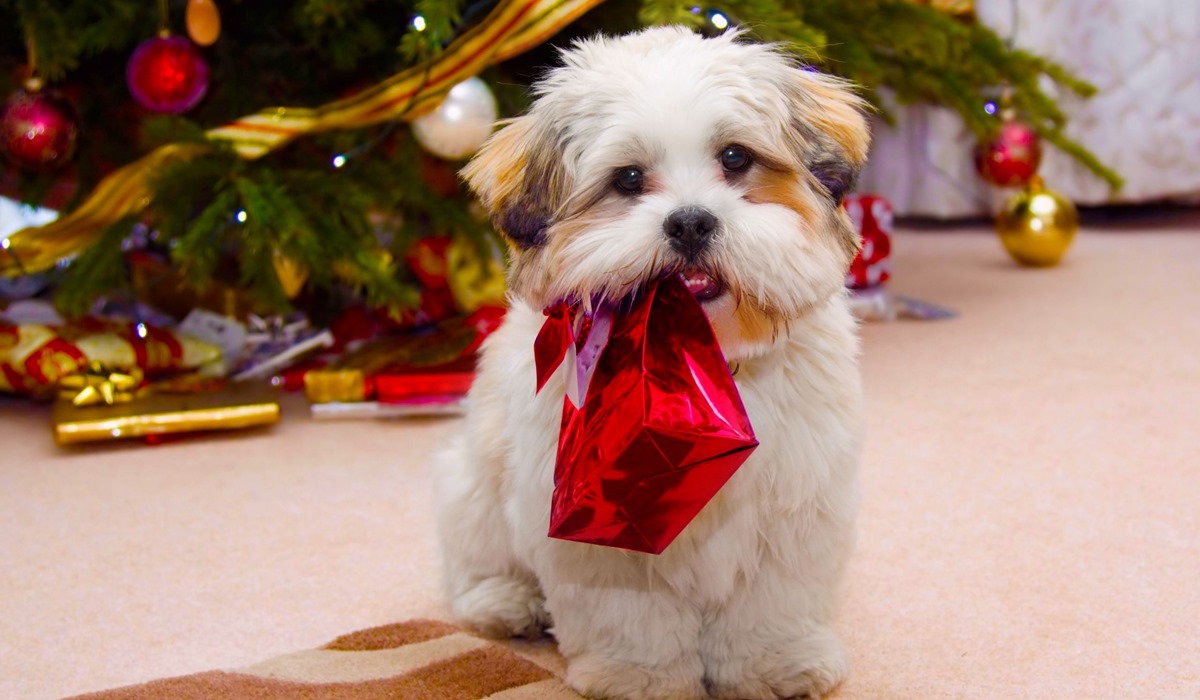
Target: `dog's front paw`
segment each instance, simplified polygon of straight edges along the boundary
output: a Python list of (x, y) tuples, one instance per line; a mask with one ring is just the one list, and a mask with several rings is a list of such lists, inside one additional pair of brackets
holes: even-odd
[(483, 635), (496, 638), (519, 636), (535, 638), (541, 635), (549, 624), (549, 617), (545, 609), (543, 595), (537, 584), (524, 578), (504, 576), (493, 576), (480, 581), (454, 597), (452, 605), (455, 616), (461, 621)]
[(826, 695), (844, 679), (849, 669), (848, 659), (840, 641), (830, 630), (823, 628), (793, 640), (780, 639), (766, 645), (758, 644), (747, 646), (731, 643), (720, 657), (709, 661), (707, 686), (712, 697), (729, 700), (773, 700), (779, 698), (808, 698), (815, 700)]
[(566, 681), (579, 693), (594, 700), (694, 700), (707, 697), (702, 679), (703, 669), (698, 659), (683, 660), (660, 667), (631, 664), (615, 661), (591, 654), (584, 654), (570, 660), (567, 671)]

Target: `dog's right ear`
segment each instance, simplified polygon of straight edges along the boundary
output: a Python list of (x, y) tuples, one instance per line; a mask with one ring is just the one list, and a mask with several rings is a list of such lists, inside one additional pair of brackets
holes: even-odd
[(536, 114), (528, 114), (509, 121), (487, 141), (461, 173), (491, 215), (496, 226), (516, 251), (539, 247), (546, 242), (546, 233), (568, 189), (559, 134), (541, 124), (541, 120)]

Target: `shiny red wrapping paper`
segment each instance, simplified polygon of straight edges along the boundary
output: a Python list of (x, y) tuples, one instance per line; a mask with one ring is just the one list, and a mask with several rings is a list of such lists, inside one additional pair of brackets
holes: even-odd
[(373, 382), (375, 396), (382, 403), (404, 402), (420, 397), (465, 395), (470, 387), (475, 375), (475, 357), (472, 355), (459, 358), (450, 362), (426, 368), (399, 365), (386, 368), (370, 378)]
[[(536, 342), (539, 387), (560, 362), (568, 361), (567, 373), (577, 373), (564, 405), (557, 455), (549, 533), (551, 537), (656, 554), (660, 553), (679, 535), (750, 455), (758, 444), (729, 369), (702, 308), (676, 277), (660, 281), (630, 308), (590, 324), (592, 335), (607, 329), (607, 341), (593, 359), (586, 349), (596, 338), (582, 338), (575, 353), (570, 306), (554, 308)], [(582, 398), (579, 406), (572, 402), (572, 393)]]

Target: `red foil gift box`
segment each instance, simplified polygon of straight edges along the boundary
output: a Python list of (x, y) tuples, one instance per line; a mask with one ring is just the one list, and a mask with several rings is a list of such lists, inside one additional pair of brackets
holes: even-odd
[(471, 355), (458, 358), (450, 362), (429, 367), (417, 367), (409, 365), (399, 365), (389, 366), (372, 377), (375, 393), (378, 400), (385, 403), (403, 402), (419, 397), (466, 395), (475, 376), (475, 357)]
[(864, 289), (877, 286), (887, 282), (890, 276), (890, 243), (893, 232), (893, 211), (889, 202), (880, 196), (852, 194), (848, 196), (843, 204), (862, 240), (862, 247), (847, 271), (846, 286), (852, 289)]
[[(656, 554), (661, 553), (701, 511), (758, 445), (729, 369), (704, 312), (680, 280), (672, 276), (652, 287), (629, 311), (594, 318), (576, 353), (572, 351), (570, 309), (561, 306), (552, 313), (537, 341), (538, 375), (543, 377), (566, 357), (572, 386), (564, 405), (557, 455), (549, 533), (551, 537)], [(598, 356), (587, 352), (602, 343)], [(578, 391), (578, 407), (570, 398)]]

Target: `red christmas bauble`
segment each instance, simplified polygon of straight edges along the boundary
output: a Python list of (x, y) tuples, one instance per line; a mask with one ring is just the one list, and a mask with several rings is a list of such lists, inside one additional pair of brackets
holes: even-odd
[(70, 102), (60, 94), (51, 90), (33, 92), (21, 89), (7, 99), (0, 111), (0, 148), (10, 161), (24, 169), (32, 171), (47, 171), (63, 165), (74, 155), (78, 134), (77, 116)]
[(194, 108), (204, 96), (208, 88), (210, 72), (198, 49), (183, 36), (160, 36), (143, 41), (131, 55), (126, 72), (127, 84), (132, 95), (144, 107), (157, 112), (179, 114)]
[(1018, 121), (1005, 121), (991, 140), (977, 145), (975, 152), (975, 166), (981, 177), (992, 184), (1003, 187), (1017, 187), (1026, 185), (1037, 172), (1041, 156), (1040, 138), (1030, 126)]

